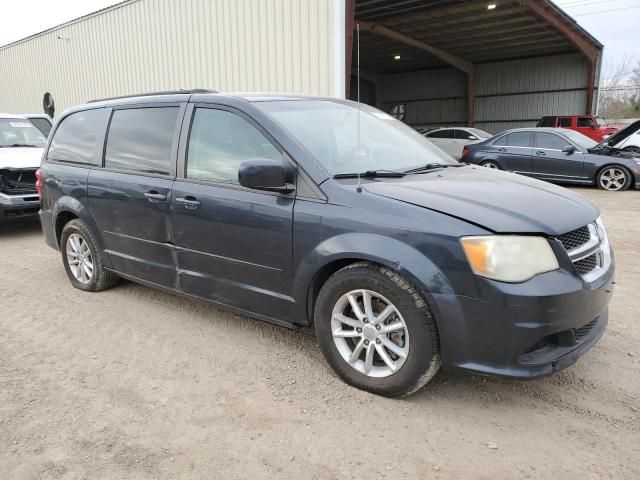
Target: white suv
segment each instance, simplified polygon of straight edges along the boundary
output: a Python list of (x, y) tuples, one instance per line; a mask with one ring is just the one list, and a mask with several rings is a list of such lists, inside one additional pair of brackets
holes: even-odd
[(46, 143), (46, 138), (41, 131), (32, 124), (30, 120), (25, 117), (11, 114), (0, 114), (0, 221), (12, 218), (38, 215), (40, 201), (36, 188), (36, 171), (40, 165), (43, 148)]

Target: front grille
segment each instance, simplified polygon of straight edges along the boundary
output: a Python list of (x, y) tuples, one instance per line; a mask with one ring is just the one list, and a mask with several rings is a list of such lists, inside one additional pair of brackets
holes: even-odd
[(574, 328), (574, 333), (576, 341), (576, 342), (580, 342), (584, 337), (588, 336), (591, 331), (596, 324), (598, 319), (597, 318), (582, 327), (575, 329)]
[(591, 255), (574, 263), (574, 266), (576, 270), (580, 275), (584, 275), (590, 272), (595, 269), (598, 264), (597, 257), (595, 253)]
[(36, 193), (35, 183), (36, 183), (35, 169), (21, 170), (10, 170), (0, 170), (0, 192), (10, 195), (20, 195)]
[(567, 233), (560, 236), (558, 238), (563, 245), (566, 250), (570, 251), (579, 247), (583, 245), (588, 242), (590, 238), (590, 234), (588, 226), (585, 226)]

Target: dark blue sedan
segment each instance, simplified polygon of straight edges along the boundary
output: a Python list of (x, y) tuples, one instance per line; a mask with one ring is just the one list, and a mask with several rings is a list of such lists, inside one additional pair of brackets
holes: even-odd
[(511, 171), (551, 182), (596, 185), (600, 188), (612, 191), (621, 191), (633, 187), (640, 190), (640, 155), (630, 152), (624, 152), (615, 147), (640, 128), (640, 122), (636, 122), (603, 142), (598, 143), (582, 134), (571, 130), (556, 128), (530, 128), (509, 130), (483, 142), (466, 146), (461, 161), (496, 169)]

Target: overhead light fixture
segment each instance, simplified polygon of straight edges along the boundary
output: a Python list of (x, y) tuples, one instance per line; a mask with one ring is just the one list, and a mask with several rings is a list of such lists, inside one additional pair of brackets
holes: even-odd
[(487, 9), (489, 10), (493, 10), (497, 7), (496, 3), (492, 3), (494, 2), (487, 4)]
[(401, 59), (401, 55), (397, 54), (395, 55), (394, 56), (394, 60), (398, 61), (399, 60)]

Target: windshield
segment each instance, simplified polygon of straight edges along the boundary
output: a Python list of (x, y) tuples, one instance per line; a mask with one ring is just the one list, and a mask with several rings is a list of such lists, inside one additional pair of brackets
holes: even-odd
[(605, 121), (602, 117), (596, 117), (596, 121), (598, 126), (602, 127), (607, 126), (606, 122)]
[(0, 121), (0, 148), (5, 147), (23, 146), (34, 147), (43, 147), (47, 141), (45, 137), (28, 119), (22, 119), (2, 118)]
[(577, 146), (582, 150), (590, 149), (594, 147), (599, 143), (579, 132), (567, 129), (562, 131), (563, 135), (564, 135)]
[(360, 115), (356, 104), (327, 100), (305, 100), (301, 101), (279, 101), (258, 103), (257, 106), (269, 114), (298, 140), (332, 175), (379, 170), (403, 171), (433, 163), (455, 165), (460, 164), (430, 142), (418, 132), (383, 112), (364, 104), (360, 106)]

